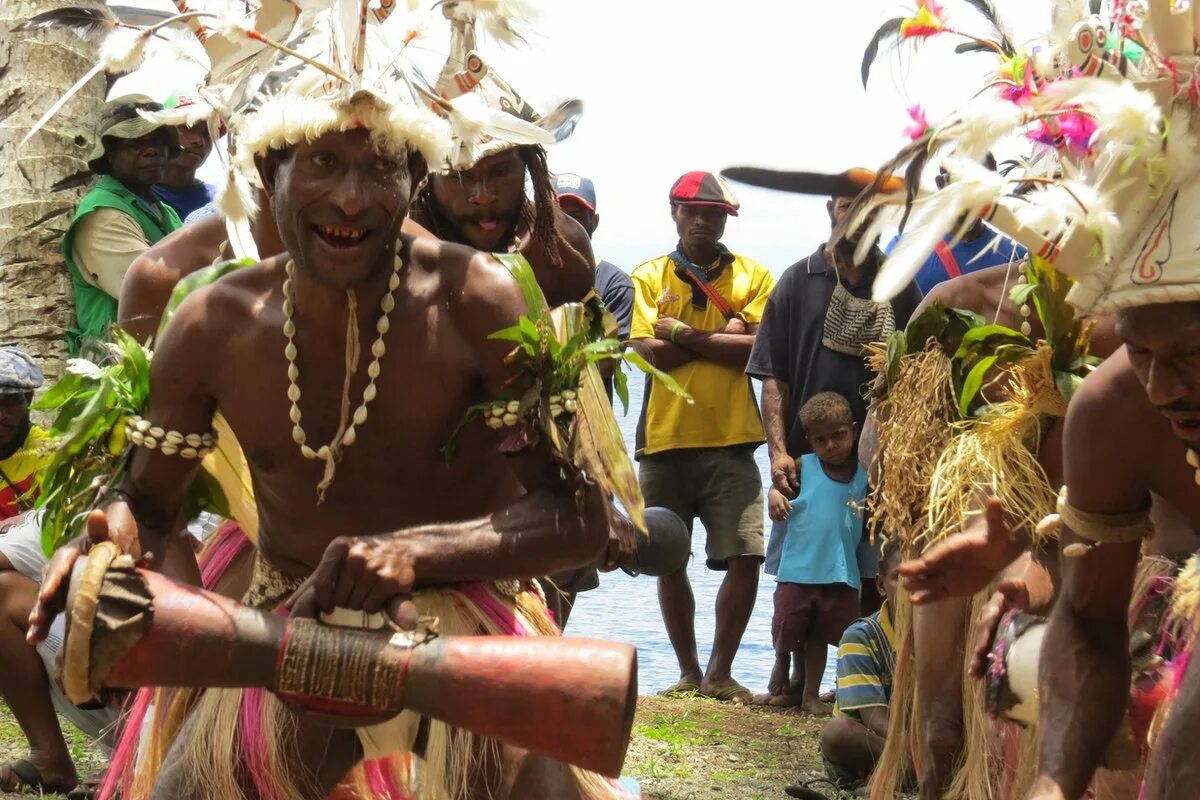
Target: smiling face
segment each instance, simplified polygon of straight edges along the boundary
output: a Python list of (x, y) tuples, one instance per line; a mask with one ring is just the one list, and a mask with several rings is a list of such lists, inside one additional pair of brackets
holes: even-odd
[(1117, 333), (1126, 345), (1131, 364), (1150, 401), (1170, 423), (1175, 436), (1189, 446), (1200, 447), (1200, 302), (1188, 302), (1150, 305), (1124, 310), (1117, 314)]
[(157, 130), (147, 135), (134, 139), (125, 139), (113, 137), (105, 139), (106, 152), (113, 177), (129, 188), (136, 189), (151, 186), (160, 180), (163, 168), (167, 162), (167, 155), (170, 144), (170, 135), (164, 130)]
[(431, 176), (431, 182), (434, 200), (440, 214), (457, 232), (455, 240), (482, 251), (504, 250), (514, 234), (526, 201), (525, 187), (526, 164), (518, 148), (511, 148), (482, 159), (469, 169)]
[(357, 285), (382, 269), (390, 270), (401, 225), (411, 203), (413, 186), (424, 175), (424, 161), (417, 155), (380, 153), (371, 143), (367, 131), (360, 129), (325, 134), (312, 142), (304, 142), (261, 160), (260, 166), (282, 240), (300, 270), (319, 283), (339, 289)]

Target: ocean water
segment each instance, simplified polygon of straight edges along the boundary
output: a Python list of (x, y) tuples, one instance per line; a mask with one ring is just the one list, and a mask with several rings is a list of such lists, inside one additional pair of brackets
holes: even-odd
[[(634, 578), (619, 571), (600, 574), (600, 588), (580, 595), (567, 626), (567, 636), (595, 637), (629, 642), (638, 648), (640, 694), (652, 694), (673, 684), (679, 677), (678, 663), (667, 636), (658, 604), (656, 579), (645, 576)], [(733, 676), (753, 692), (764, 692), (775, 659), (771, 640), (774, 580), (771, 576), (761, 575), (757, 600), (733, 666)], [(697, 519), (693, 539), (693, 555), (688, 571), (696, 601), (696, 633), (701, 665), (706, 664), (715, 626), (715, 599), (724, 573), (707, 570), (703, 556), (705, 531)], [(618, 400), (616, 412), (630, 454), (634, 448), (634, 435), (642, 402), (643, 381), (631, 375), (629, 412), (624, 417)], [(822, 689), (832, 688), (835, 674), (835, 649), (830, 647)], [(756, 458), (765, 486), (770, 469), (765, 445), (756, 450)], [(763, 507), (764, 531), (769, 531), (770, 522)]]

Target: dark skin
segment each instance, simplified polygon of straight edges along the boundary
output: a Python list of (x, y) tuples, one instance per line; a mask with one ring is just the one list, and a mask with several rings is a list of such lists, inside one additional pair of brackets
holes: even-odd
[[(800, 705), (805, 713), (822, 716), (831, 713), (831, 707), (820, 700), (820, 683), (825, 670), (826, 654), (826, 642), (815, 639), (801, 644), (791, 651), (777, 652), (774, 666), (769, 680), (767, 698), (756, 698), (756, 702), (782, 707)], [(848, 416), (844, 419), (821, 420), (806, 428), (806, 433), (826, 475), (833, 480), (847, 484), (857, 472), (858, 462), (853, 457), (858, 427)], [(773, 486), (768, 493), (768, 512), (772, 520), (785, 521), (790, 517), (791, 501)], [(793, 662), (803, 666), (802, 679), (789, 681), (788, 677), (789, 665)]]
[(109, 136), (104, 139), (110, 174), (133, 193), (151, 202), (155, 200), (152, 190), (154, 184), (159, 182), (166, 164), (170, 140), (166, 131), (159, 129), (145, 136), (134, 139), (123, 139)]
[[(148, 417), (168, 430), (203, 431), (219, 408), (237, 435), (249, 462), (260, 517), (259, 554), (285, 575), (311, 579), (312, 606), (398, 612), (396, 600), (414, 588), (505, 578), (531, 578), (598, 560), (607, 538), (607, 501), (590, 490), (582, 507), (540, 448), (507, 458), (498, 453), (496, 437), (480, 423), (462, 432), (457, 457), (448, 464), (439, 450), (470, 404), (509, 392), (508, 346), (487, 336), (513, 323), (526, 309), (521, 293), (504, 268), (488, 257), (457, 246), (400, 235), (400, 227), (423, 166), (419, 159), (377, 154), (362, 130), (327, 135), (262, 161), (260, 168), (282, 238), (295, 261), (295, 319), (304, 429), (313, 444), (329, 441), (337, 427), (341, 381), (317, 378), (345, 373), (346, 288), (359, 297), (360, 346), (369, 353), (379, 305), (392, 272), (397, 244), (404, 263), (377, 387), (379, 396), (321, 505), (314, 492), (324, 464), (301, 457), (287, 412), (282, 301), (285, 257), (273, 257), (200, 290), (183, 304), (154, 352)], [(139, 448), (124, 486), (128, 499), (117, 500), (89, 520), (89, 538), (110, 537), (131, 554), (159, 553), (176, 517), (196, 463)], [(355, 734), (299, 720), (297, 747), (320, 777), (322, 798), (360, 757)], [(59, 550), (47, 571), (29, 637), (36, 641), (62, 606), (66, 577), (84, 542)], [(169, 765), (157, 787), (155, 797), (182, 797)], [(351, 398), (360, 399), (368, 379), (361, 368), (351, 386)], [(174, 576), (178, 566), (151, 559), (152, 566)], [(512, 768), (522, 770), (540, 760), (528, 757)]]
[[(701, 671), (695, 636), (695, 600), (685, 568), (674, 574), (659, 578), (658, 592), (665, 625), (680, 666), (680, 686), (698, 686), (703, 694), (711, 695), (737, 685), (731, 674), (732, 664), (752, 610), (758, 583), (759, 558), (751, 556), (736, 556), (727, 561), (727, 571), (716, 600), (716, 630), (708, 666)], [(661, 316), (655, 323), (655, 338), (632, 339), (629, 345), (654, 365), (668, 372), (695, 359), (704, 359), (743, 370), (747, 362), (757, 324), (749, 325), (734, 317), (721, 331), (700, 331), (685, 325), (676, 328), (677, 319)], [(698, 266), (707, 266), (719, 256), (717, 245), (723, 235), (728, 214), (719, 207), (675, 203), (671, 209), (685, 257)], [(673, 328), (675, 341), (670, 341)], [(741, 695), (749, 700), (748, 692)]]
[(10, 454), (18, 449), (23, 442), (29, 417), (29, 407), (32, 401), (32, 393), (14, 392), (0, 393), (0, 454)]
[[(594, 286), (594, 258), (588, 233), (561, 209), (555, 209), (555, 223), (559, 241), (554, 244), (555, 253), (548, 252), (543, 244), (533, 239), (521, 214), (526, 205), (526, 165), (518, 148), (510, 148), (482, 159), (469, 169), (430, 176), (433, 195), (441, 216), (450, 223), (451, 230), (438, 231), (445, 239), (486, 252), (504, 252), (516, 238), (519, 242), (518, 250), (530, 263), (549, 304), (553, 306), (581, 300)], [(555, 264), (555, 254), (561, 263)]]
[(206, 124), (200, 123), (193, 125), (181, 125), (176, 127), (181, 152), (173, 159), (166, 162), (162, 170), (162, 175), (158, 183), (163, 186), (176, 189), (187, 189), (197, 184), (196, 172), (207, 159), (213, 149), (213, 143)]
[[(884, 747), (889, 723), (889, 709), (886, 705), (860, 709), (857, 718), (845, 715), (830, 720), (823, 729), (821, 747), (822, 751), (831, 761), (861, 774), (869, 774), (879, 759)], [(900, 555), (898, 549), (893, 556), (880, 565), (881, 569), (876, 578), (876, 586), (881, 595), (885, 597), (890, 607), (894, 608), (899, 579), (898, 570)]]
[[(52, 786), (73, 787), (77, 780), (77, 775), (50, 698), (48, 676), (40, 656), (25, 640), (29, 614), (33, 607), (38, 584), (19, 573), (6, 556), (0, 553), (0, 656), (5, 666), (0, 672), (0, 694), (11, 709), (29, 743), (29, 760), (37, 768), (45, 783)], [(2, 393), (0, 397), (0, 454), (16, 450), (22, 445), (27, 427), (32, 393)], [(25, 514), (0, 521), (0, 534), (23, 520)]]
[[(118, 324), (140, 342), (146, 345), (157, 332), (162, 314), (178, 281), (190, 274), (232, 254), (222, 248), (228, 237), (224, 219), (218, 215), (209, 215), (169, 234), (133, 261), (123, 283), (118, 310)], [(265, 258), (284, 252), (285, 248), (280, 238), (268, 197), (260, 191), (258, 200), (260, 211), (252, 223), (252, 234), (261, 256)], [(432, 237), (423, 227), (406, 217), (401, 232), (416, 236)]]
[[(1200, 523), (1200, 498), (1195, 491), (1194, 470), (1185, 462), (1187, 447), (1200, 447), (1200, 362), (1195, 345), (1200, 332), (1200, 303), (1177, 303), (1135, 308), (1118, 313), (1117, 330), (1126, 346), (1087, 378), (1068, 411), (1065, 439), (1065, 469), (1071, 504), (1093, 514), (1133, 512), (1148, 506), (1153, 491), (1185, 515), (1193, 525)], [(1040, 774), (1030, 798), (1077, 798), (1085, 789), (1123, 717), (1130, 680), (1126, 620), (1139, 548), (1136, 543), (1095, 546), (1078, 558), (1064, 558), (1061, 598), (1050, 617), (1040, 675), (1042, 706), (1039, 724), (1044, 730)], [(1191, 797), (1198, 776), (1192, 755), (1200, 693), (1195, 670), (1189, 670), (1165, 726), (1150, 756), (1146, 796), (1154, 799)], [(1084, 541), (1067, 528), (1062, 534), (1063, 545)]]
[[(787, 451), (786, 438), (787, 422), (784, 417), (789, 404), (790, 388), (786, 381), (771, 376), (763, 380), (760, 403), (771, 466), (772, 485), (788, 499), (794, 499), (799, 486), (796, 462)], [(858, 238), (847, 239), (838, 237), (833, 233), (849, 212), (855, 198), (835, 197), (828, 200), (826, 205), (831, 224), (831, 235), (825, 246), (825, 259), (836, 266), (842, 282), (850, 286), (858, 286), (863, 280), (868, 264), (855, 264), (854, 253)], [(869, 221), (859, 229), (865, 231)]]
[[(980, 521), (899, 568), (914, 605), (913, 622), (920, 728), (920, 755), (924, 766), (920, 790), (922, 798), (941, 798), (962, 745), (963, 708), (961, 692), (945, 690), (959, 685), (967, 644), (963, 636), (971, 596), (999, 580), (989, 604), (982, 613), (977, 641), (973, 642), (976, 666), (982, 663), (979, 653), (987, 649), (995, 626), (1003, 612), (1016, 603), (1025, 608), (1047, 607), (1054, 593), (1049, 569), (1054, 562), (1021, 557), (1028, 546), (1028, 536), (1006, 536), (986, 558), (968, 559), (964, 552), (942, 565), (946, 553), (960, 551), (965, 544), (987, 536), (987, 519), (1003, 520), (1002, 509), (990, 507)], [(976, 311), (995, 323), (1018, 329), (1023, 318), (1007, 292), (1017, 282), (1017, 268), (1002, 265), (966, 274), (936, 286), (923, 300), (913, 318), (933, 303)], [(1043, 438), (1038, 458), (1053, 486), (1061, 485), (1061, 450), (1062, 422), (1053, 425)], [(1115, 347), (1111, 318), (1100, 321), (1093, 333), (1092, 352), (1103, 357)], [(874, 418), (869, 415), (859, 453), (869, 465), (874, 447)], [(1034, 314), (1029, 319), (1034, 340), (1045, 334)], [(1002, 386), (989, 387), (989, 399), (998, 399)]]

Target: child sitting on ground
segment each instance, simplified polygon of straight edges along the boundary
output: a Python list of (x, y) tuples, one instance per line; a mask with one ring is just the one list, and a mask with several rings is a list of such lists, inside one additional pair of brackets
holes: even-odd
[[(787, 524), (777, 573), (772, 632), (776, 658), (767, 695), (760, 695), (755, 702), (778, 706), (800, 705), (806, 713), (828, 715), (832, 709), (819, 699), (819, 688), (826, 666), (827, 646), (837, 644), (846, 628), (860, 615), (860, 576), (855, 552), (863, 535), (862, 509), (867, 491), (867, 477), (854, 455), (857, 430), (848, 401), (838, 393), (824, 392), (811, 397), (799, 411), (799, 422), (815, 452), (798, 458), (799, 492), (793, 501), (772, 487), (767, 504), (771, 519)], [(804, 676), (801, 686), (788, 677), (792, 658)]]

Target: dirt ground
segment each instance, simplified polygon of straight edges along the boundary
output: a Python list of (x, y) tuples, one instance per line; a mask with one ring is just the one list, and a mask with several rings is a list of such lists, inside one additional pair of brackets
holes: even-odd
[[(639, 780), (645, 797), (657, 800), (696, 800), (715, 798), (750, 800), (785, 798), (783, 786), (823, 777), (818, 745), (823, 720), (784, 710), (757, 708), (718, 703), (704, 698), (674, 699), (640, 697), (633, 736), (625, 768), (626, 774)], [(63, 727), (81, 777), (98, 773), (106, 765), (99, 749), (65, 721)], [(27, 756), (26, 742), (8, 708), (0, 704), (0, 765)], [(854, 794), (837, 794), (825, 786), (819, 788), (833, 800), (849, 800)], [(0, 792), (0, 800), (31, 797)]]

